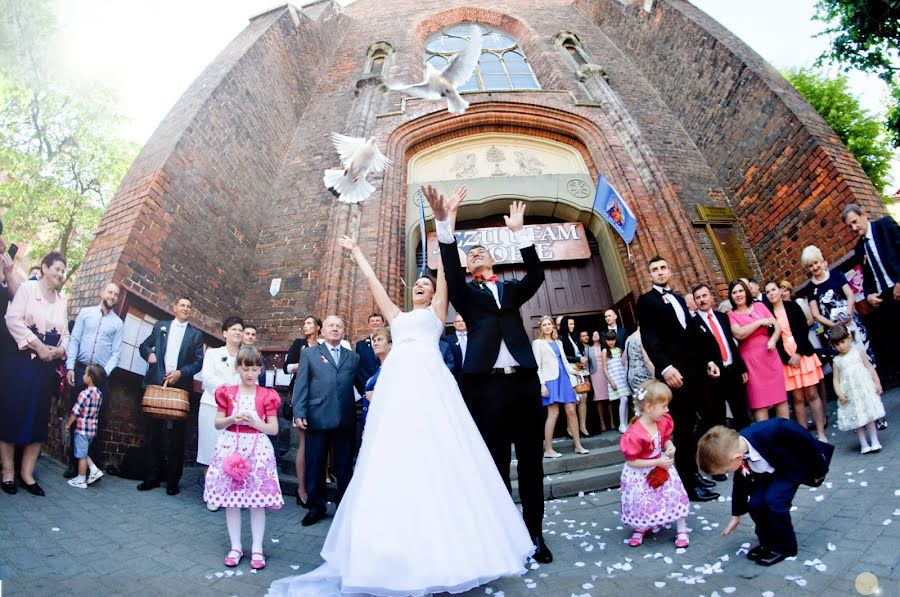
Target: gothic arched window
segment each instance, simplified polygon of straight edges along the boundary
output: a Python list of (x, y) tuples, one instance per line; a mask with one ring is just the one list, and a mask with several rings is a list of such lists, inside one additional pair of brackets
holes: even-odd
[[(476, 72), (471, 79), (459, 87), (459, 91), (480, 91), (524, 90), (541, 89), (533, 72), (516, 40), (500, 30), (479, 25), (482, 31), (482, 52)], [(465, 48), (471, 28), (470, 24), (464, 23), (449, 27), (432, 36), (426, 44), (426, 61), (439, 70), (445, 68), (451, 58)]]

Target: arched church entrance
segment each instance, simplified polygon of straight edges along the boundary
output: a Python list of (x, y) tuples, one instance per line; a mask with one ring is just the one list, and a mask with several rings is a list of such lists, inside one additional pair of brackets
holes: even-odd
[[(406, 219), (405, 279), (414, 279), (422, 265), (422, 214), (426, 223), (434, 218), (426, 204), (422, 210), (418, 189), (424, 184), (432, 184), (448, 195), (458, 184), (465, 184), (469, 192), (460, 209), (456, 230), (463, 263), (465, 247), (480, 243), (488, 247), (495, 259), (495, 272), (502, 278), (521, 277), (524, 273), (513, 242), (502, 219), (512, 200), (521, 200), (527, 203), (526, 221), (545, 267), (545, 282), (534, 297), (521, 308), (525, 327), (535, 331), (541, 315), (574, 315), (583, 327), (600, 330), (605, 328), (601, 312), (608, 308), (616, 309), (622, 322), (632, 330), (634, 326), (634, 296), (627, 283), (622, 256), (612, 238), (607, 224), (592, 209), (595, 188), (581, 154), (573, 148), (560, 142), (524, 135), (487, 133), (471, 135), (434, 146), (412, 156), (407, 165), (409, 198)], [(430, 268), (436, 267), (437, 241), (432, 231), (424, 234)]]

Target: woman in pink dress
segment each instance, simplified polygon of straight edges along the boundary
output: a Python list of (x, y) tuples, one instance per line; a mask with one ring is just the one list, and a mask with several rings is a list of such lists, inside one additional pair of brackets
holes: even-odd
[(747, 284), (740, 280), (734, 280), (729, 286), (729, 297), (734, 308), (728, 315), (734, 337), (738, 340), (740, 353), (746, 364), (748, 371), (748, 380), (746, 386), (749, 407), (757, 421), (769, 419), (769, 409), (774, 406), (777, 417), (789, 418), (789, 411), (782, 362), (776, 349), (777, 341), (781, 336), (780, 326), (772, 314), (762, 303), (750, 301), (751, 294)]
[[(593, 401), (595, 402), (602, 433), (615, 427), (608, 390), (608, 382), (602, 364), (602, 358), (603, 348), (599, 331), (593, 331), (592, 336), (592, 345), (588, 350), (590, 379), (593, 395)], [(607, 417), (610, 423), (607, 427)]]

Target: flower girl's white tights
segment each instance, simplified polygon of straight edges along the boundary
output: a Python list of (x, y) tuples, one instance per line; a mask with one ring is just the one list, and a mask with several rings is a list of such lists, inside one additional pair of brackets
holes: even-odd
[[(263, 553), (263, 541), (265, 529), (265, 508), (250, 508), (250, 522), (252, 537), (252, 552), (259, 553)], [(233, 507), (228, 507), (226, 510), (226, 522), (232, 549), (242, 551), (241, 544), (241, 508)]]

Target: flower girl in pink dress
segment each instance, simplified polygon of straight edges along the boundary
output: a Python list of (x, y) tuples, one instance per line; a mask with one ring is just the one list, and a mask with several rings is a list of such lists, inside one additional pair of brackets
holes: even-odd
[(224, 560), (225, 566), (234, 567), (238, 565), (243, 555), (241, 540), (241, 508), (249, 508), (252, 539), (251, 569), (258, 570), (265, 567), (263, 548), (266, 509), (279, 510), (284, 504), (279, 483), (273, 446), (267, 436), (279, 433), (277, 415), (280, 398), (274, 390), (258, 387), (257, 382), (262, 366), (262, 357), (254, 346), (245, 346), (239, 350), (234, 364), (241, 381), (237, 386), (219, 386), (215, 392), (217, 411), (215, 422), (216, 430), (226, 429), (218, 438), (213, 459), (206, 473), (204, 499), (208, 505), (226, 508), (226, 521), (231, 547)]
[(689, 512), (689, 499), (674, 465), (675, 447), (671, 440), (674, 424), (668, 412), (668, 405), (672, 398), (672, 393), (668, 386), (660, 381), (651, 380), (644, 383), (638, 391), (635, 401), (639, 416), (635, 418), (620, 440), (620, 448), (626, 459), (621, 476), (621, 520), (635, 530), (628, 544), (634, 547), (640, 546), (646, 532), (675, 521), (677, 526), (675, 547), (688, 547), (689, 541), (686, 519)]

